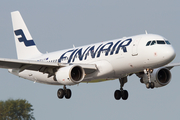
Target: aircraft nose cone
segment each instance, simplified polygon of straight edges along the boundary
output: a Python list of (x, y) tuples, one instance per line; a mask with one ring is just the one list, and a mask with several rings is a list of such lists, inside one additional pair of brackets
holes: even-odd
[(170, 62), (175, 58), (176, 54), (173, 48), (174, 47), (169, 47), (166, 51), (165, 49), (165, 53), (164, 56), (166, 60)]

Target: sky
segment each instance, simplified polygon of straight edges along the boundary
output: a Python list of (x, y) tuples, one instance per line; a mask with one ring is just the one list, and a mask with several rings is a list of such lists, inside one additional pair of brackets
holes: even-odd
[[(160, 34), (169, 40), (173, 46), (176, 52), (176, 58), (171, 62), (174, 63), (180, 62), (180, 39), (178, 38), (180, 25), (180, 1), (178, 0), (105, 0), (76, 0), (72, 1), (68, 0), (64, 1), (65, 0), (34, 0), (28, 1), (18, 0), (14, 1), (4, 0), (0, 2), (0, 58), (10, 58), (17, 59), (10, 12), (18, 10), (21, 14), (39, 50), (44, 53), (70, 48), (74, 45), (79, 46), (85, 45), (98, 42), (105, 41), (132, 35), (144, 34), (146, 29), (148, 33)], [(172, 76), (172, 80), (167, 86), (154, 89), (146, 89), (145, 85), (140, 83), (139, 78), (134, 75), (128, 77), (128, 82), (124, 87), (129, 93), (129, 97), (127, 101), (120, 100), (118, 101), (114, 99), (114, 91), (119, 88), (119, 81), (117, 80), (98, 83), (82, 83), (78, 85), (68, 86), (72, 92), (72, 96), (70, 100), (62, 99), (63, 100), (58, 99), (56, 94), (58, 89), (63, 87), (61, 86), (57, 86), (34, 83), (31, 81), (23, 79), (8, 73), (7, 69), (0, 69), (0, 100), (6, 100), (10, 98), (15, 99), (25, 99), (33, 105), (34, 113), (34, 117), (38, 120), (47, 120), (51, 119), (55, 120), (62, 119), (68, 120), (72, 119), (85, 120), (101, 119), (106, 120), (113, 119), (130, 120), (134, 119), (143, 120), (157, 120), (180, 119), (179, 112), (180, 114), (180, 95), (179, 93), (180, 89), (179, 85), (180, 85), (179, 75), (180, 67), (175, 67), (171, 70)]]

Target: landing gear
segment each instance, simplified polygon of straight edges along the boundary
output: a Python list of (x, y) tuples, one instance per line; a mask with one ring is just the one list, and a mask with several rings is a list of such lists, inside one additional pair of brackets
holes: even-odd
[(62, 99), (64, 96), (64, 90), (63, 89), (59, 89), (57, 92), (57, 95), (59, 99)]
[(148, 82), (146, 85), (147, 88), (149, 89), (149, 88), (153, 89), (155, 85), (154, 84), (153, 82)]
[(149, 88), (153, 89), (155, 86), (156, 85), (152, 82), (151, 81), (151, 74), (153, 71), (154, 70), (148, 68), (144, 70), (144, 73), (147, 75), (149, 83), (148, 81), (146, 84), (146, 86), (149, 90)]
[(128, 91), (127, 90), (123, 90), (123, 87), (124, 85), (127, 81), (127, 77), (126, 77), (119, 79), (120, 83), (120, 90), (116, 90), (114, 93), (114, 96), (116, 100), (120, 100), (122, 97), (123, 100), (127, 100), (128, 98)]
[(114, 96), (116, 100), (118, 100), (122, 97), (121, 92), (120, 90), (117, 90), (114, 92)]
[(64, 85), (63, 89), (60, 89), (57, 91), (57, 95), (59, 99), (61, 99), (65, 96), (66, 99), (70, 99), (71, 97), (71, 90), (70, 89), (66, 89), (66, 86)]

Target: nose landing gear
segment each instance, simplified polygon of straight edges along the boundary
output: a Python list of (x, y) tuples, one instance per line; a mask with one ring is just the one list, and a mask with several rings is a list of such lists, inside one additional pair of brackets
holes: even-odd
[(150, 69), (148, 68), (144, 70), (144, 72), (147, 76), (148, 78), (148, 83), (147, 81), (146, 86), (149, 90), (150, 87), (152, 90), (155, 86), (156, 85), (152, 82), (151, 81), (151, 74), (153, 71), (153, 69)]

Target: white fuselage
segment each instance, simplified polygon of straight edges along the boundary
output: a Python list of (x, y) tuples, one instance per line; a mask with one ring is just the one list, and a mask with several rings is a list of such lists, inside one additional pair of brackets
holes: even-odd
[[(130, 37), (126, 37), (119, 39), (89, 45), (75, 48), (68, 49), (50, 53), (44, 54), (38, 57), (32, 59), (32, 60), (48, 62), (56, 62), (72, 64), (81, 63), (92, 64), (96, 64), (98, 71), (86, 75), (83, 82), (98, 82), (108, 80), (125, 77), (130, 74), (140, 72), (147, 68), (151, 68), (152, 69), (160, 67), (165, 65), (172, 61), (175, 57), (175, 53), (173, 48), (166, 39), (158, 35), (150, 34), (139, 35)], [(36, 71), (25, 70), (19, 73), (18, 70), (11, 70), (10, 72), (18, 76), (34, 81), (49, 84), (61, 85), (58, 82), (53, 80), (53, 76), (48, 78), (48, 74), (44, 74), (40, 72)], [(147, 45), (148, 41), (151, 44)], [(155, 43), (152, 42), (155, 41)]]

